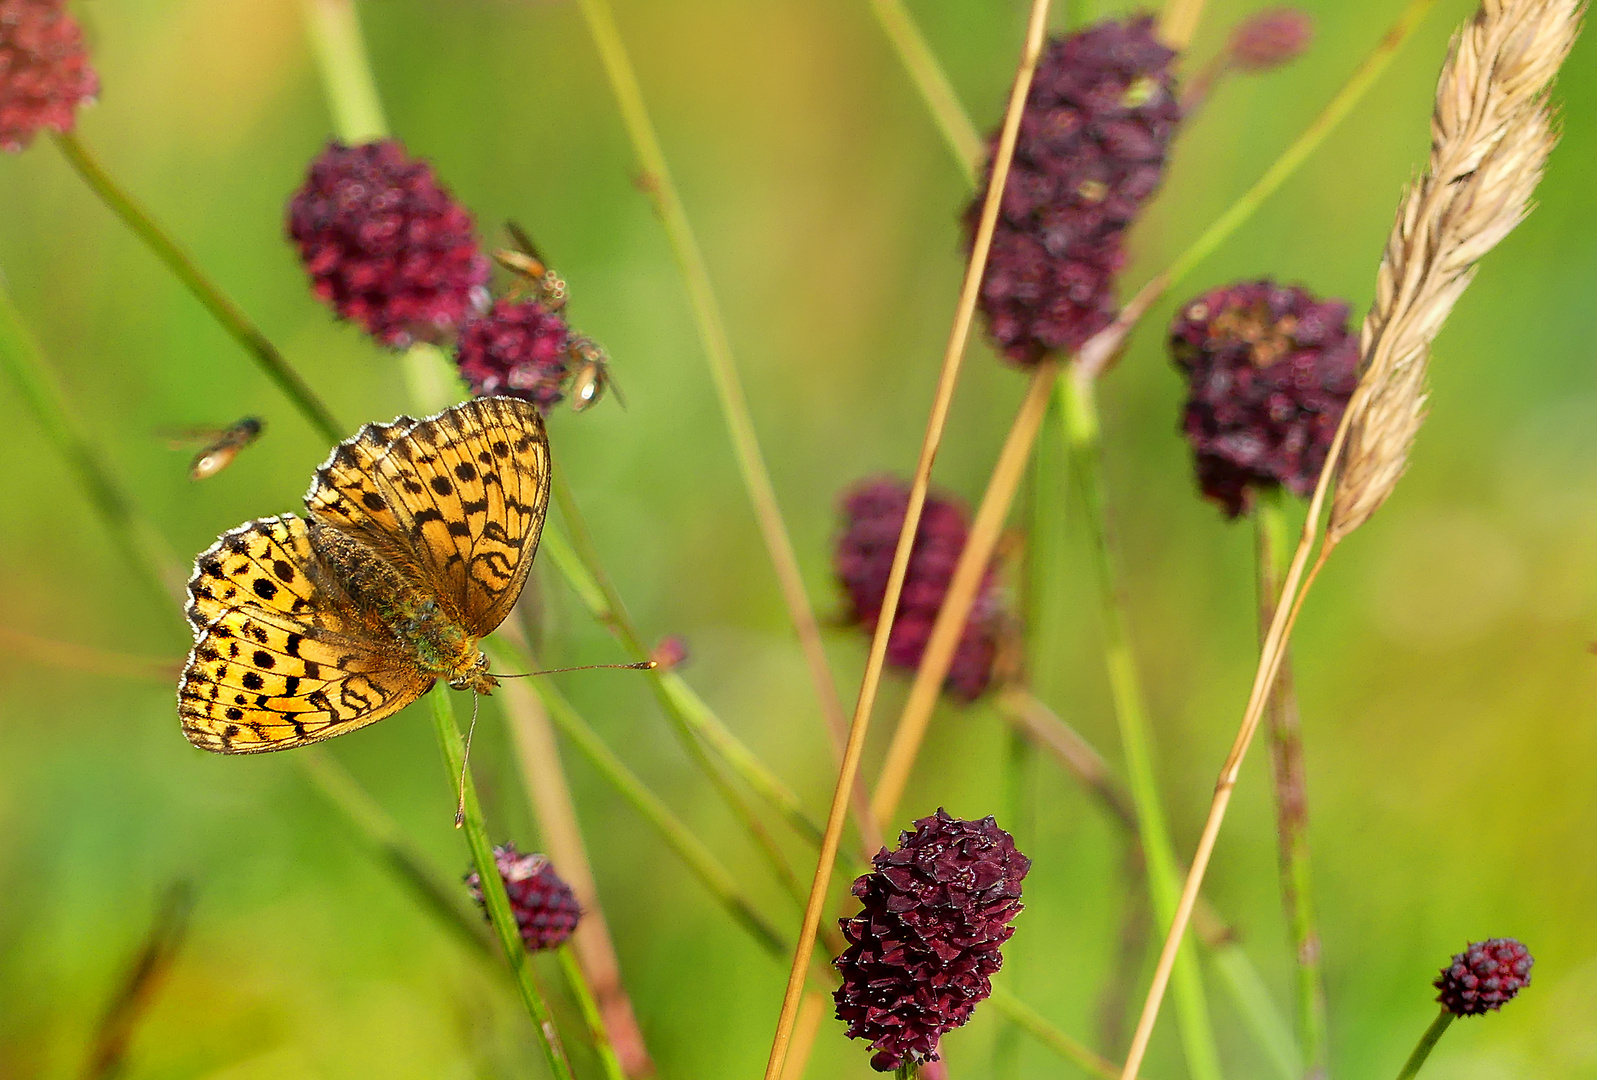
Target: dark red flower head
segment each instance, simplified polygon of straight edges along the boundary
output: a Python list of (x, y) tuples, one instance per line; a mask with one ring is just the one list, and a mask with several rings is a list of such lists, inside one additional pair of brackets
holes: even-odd
[(404, 347), (416, 340), (436, 340), (451, 331), (485, 302), (489, 265), (474, 236), (472, 216), (441, 186), (428, 162), (410, 157), (401, 143), (390, 139), (354, 146), (331, 142), (312, 164), (306, 181), (289, 202), (287, 230), (313, 283), (314, 290), (340, 317), (355, 321), (386, 346)]
[(92, 101), (99, 90), (98, 76), (89, 62), (80, 25), (64, 10), (64, 0), (0, 0), (0, 150), (15, 152), (25, 149), (40, 130), (72, 131), (78, 106)]
[(1339, 421), (1357, 382), (1358, 342), (1347, 326), (1348, 304), (1337, 300), (1321, 301), (1301, 288), (1279, 286), (1266, 279), (1217, 289), (1183, 306), (1172, 326), (1170, 340), (1172, 358), (1188, 379), (1189, 392), (1181, 427), (1193, 449), (1202, 493), (1219, 503), (1234, 518), (1249, 508), (1252, 488), (1280, 484), (1301, 497), (1312, 492)]
[(939, 1036), (967, 1022), (975, 1006), (991, 993), (990, 976), (1002, 967), (1001, 947), (1014, 932), (1010, 922), (1021, 909), (1021, 884), (1031, 864), (991, 816), (977, 821), (954, 819), (942, 809), (914, 823), (914, 832), (901, 833), (896, 851), (881, 850), (873, 859), (874, 871), (855, 880), (852, 891), (862, 902), (861, 914), (839, 922), (848, 946), (835, 962), (843, 981), (834, 995), (838, 1018), (848, 1023), (848, 1037), (867, 1040), (877, 1052), (870, 1063), (879, 1072), (936, 1059)]
[[(909, 485), (882, 477), (858, 485), (842, 499), (844, 531), (837, 544), (833, 565), (851, 605), (847, 620), (873, 633), (881, 612), (899, 532), (903, 525), (909, 502)], [(968, 536), (965, 510), (951, 498), (929, 492), (925, 501), (887, 651), (887, 663), (913, 671), (919, 664)], [(956, 650), (944, 689), (964, 701), (974, 700), (987, 688), (998, 653), (1001, 613), (997, 599), (994, 569), (988, 568)]]
[(507, 395), (521, 398), (548, 410), (563, 398), (563, 384), (569, 374), (568, 327), (561, 318), (534, 300), (498, 300), (486, 315), (468, 320), (461, 329), (456, 345), (456, 361), (461, 374), (475, 395)]
[(1480, 1015), (1500, 1008), (1530, 983), (1530, 971), (1535, 961), (1524, 945), (1512, 937), (1471, 943), (1464, 952), (1454, 956), (1450, 965), (1443, 969), (1433, 984), (1440, 991), (1437, 1000), (1454, 1016)]
[[(1151, 16), (1125, 22), (1108, 21), (1053, 41), (1038, 66), (1028, 97), (979, 298), (990, 336), (1009, 360), (1032, 364), (1052, 350), (1076, 348), (1111, 321), (1116, 309), (1113, 283), (1124, 262), (1123, 234), (1161, 181), (1167, 150), (1181, 115), (1170, 66), (1175, 54), (1155, 38)], [(968, 236), (974, 237), (985, 195), (986, 181), (965, 215)]]
[[(507, 892), (513, 914), (527, 948), (534, 951), (556, 948), (570, 938), (578, 923), (581, 912), (572, 890), (555, 872), (548, 860), (543, 855), (519, 853), (512, 843), (494, 848), (495, 858)], [(466, 876), (467, 889), (479, 904), (483, 903), (480, 878), (475, 871)]]

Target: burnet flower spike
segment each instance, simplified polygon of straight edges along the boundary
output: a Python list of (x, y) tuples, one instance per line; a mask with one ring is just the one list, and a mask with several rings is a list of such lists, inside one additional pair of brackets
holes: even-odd
[[(1027, 100), (979, 299), (990, 337), (1006, 358), (1026, 366), (1053, 351), (1074, 349), (1111, 322), (1116, 313), (1115, 280), (1125, 261), (1124, 233), (1161, 182), (1168, 148), (1181, 116), (1171, 67), (1175, 54), (1156, 39), (1151, 17), (1106, 22), (1053, 41), (1039, 64)], [(982, 209), (979, 196), (966, 212), (967, 235), (973, 235)]]
[(1249, 509), (1255, 491), (1280, 484), (1301, 498), (1312, 493), (1339, 421), (1357, 382), (1358, 340), (1347, 325), (1348, 305), (1340, 300), (1321, 301), (1302, 288), (1281, 286), (1266, 280), (1218, 288), (1182, 306), (1173, 322), (1169, 339), (1172, 359), (1188, 380), (1188, 395), (1180, 427), (1192, 448), (1200, 490), (1234, 519)]
[[(834, 569), (848, 599), (847, 622), (873, 633), (883, 603), (897, 540), (910, 501), (908, 484), (882, 477), (856, 485), (842, 500), (843, 529), (834, 552)], [(965, 510), (954, 500), (936, 493), (928, 493), (913, 545), (897, 613), (888, 642), (887, 663), (911, 671), (917, 670), (970, 530)], [(950, 695), (967, 702), (979, 697), (991, 682), (999, 651), (1003, 614), (999, 603), (995, 569), (988, 568), (960, 639), (944, 687)]]
[(852, 892), (863, 903), (859, 915), (839, 922), (849, 947), (834, 961), (843, 981), (834, 994), (838, 1018), (848, 1024), (848, 1037), (866, 1040), (875, 1052), (870, 1064), (880, 1072), (937, 1060), (940, 1036), (968, 1022), (975, 1006), (991, 994), (990, 977), (1002, 967), (1001, 947), (1015, 932), (1011, 922), (1021, 910), (1021, 884), (1032, 864), (991, 816), (975, 821), (957, 819), (942, 810), (914, 823), (914, 831), (901, 833), (896, 850), (882, 850), (873, 858), (874, 871), (855, 880)]
[(419, 340), (440, 341), (486, 305), (489, 261), (478, 245), (471, 215), (439, 182), (428, 162), (411, 157), (400, 142), (389, 139), (353, 146), (331, 142), (311, 165), (303, 186), (291, 197), (286, 226), (316, 293), (340, 317), (357, 323), (383, 345), (401, 349)]
[[(512, 843), (494, 847), (495, 859), (504, 884), (514, 918), (527, 948), (534, 951), (558, 948), (574, 934), (582, 912), (571, 888), (557, 874), (547, 858), (539, 854), (522, 854)], [(467, 889), (480, 906), (483, 902), (481, 880), (475, 871), (466, 877)]]
[(66, 10), (63, 0), (0, 0), (0, 151), (17, 152), (27, 148), (40, 131), (70, 132), (74, 127), (78, 108), (94, 100), (99, 88), (98, 76), (89, 61), (81, 27)]

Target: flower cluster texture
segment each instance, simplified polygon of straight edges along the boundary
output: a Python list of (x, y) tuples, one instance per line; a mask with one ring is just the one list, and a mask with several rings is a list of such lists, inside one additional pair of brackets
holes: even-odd
[(1233, 519), (1248, 510), (1255, 490), (1280, 484), (1301, 497), (1313, 491), (1339, 421), (1357, 384), (1358, 341), (1347, 325), (1348, 305), (1340, 300), (1320, 300), (1304, 290), (1263, 280), (1216, 289), (1185, 305), (1174, 320), (1169, 336), (1172, 359), (1188, 380), (1188, 396), (1180, 426), (1194, 453), (1198, 481), (1202, 491)]
[(80, 25), (65, 10), (64, 0), (0, 0), (0, 151), (17, 152), (26, 148), (41, 130), (72, 131), (78, 107), (93, 100), (98, 92), (98, 77), (89, 60)]
[(852, 891), (862, 904), (861, 913), (840, 923), (848, 948), (834, 961), (843, 981), (834, 995), (838, 1018), (848, 1024), (848, 1037), (866, 1040), (876, 1052), (870, 1063), (880, 1072), (938, 1059), (938, 1038), (968, 1021), (976, 1005), (991, 993), (990, 977), (1002, 967), (1001, 948), (1015, 930), (1010, 923), (1021, 910), (1021, 886), (1031, 864), (992, 817), (970, 822), (940, 811), (914, 823), (914, 831), (901, 833), (897, 850), (879, 852), (873, 860), (874, 871), (855, 880)]
[(461, 328), (456, 344), (456, 364), (474, 395), (505, 395), (519, 397), (547, 411), (562, 400), (570, 363), (568, 327), (562, 318), (535, 300), (500, 300), (485, 315), (468, 320)]
[(1440, 991), (1437, 999), (1449, 1013), (1459, 1017), (1483, 1014), (1500, 1008), (1530, 983), (1530, 973), (1534, 960), (1524, 945), (1512, 937), (1471, 943), (1464, 952), (1454, 956), (1450, 965), (1444, 968), (1433, 984)]
[[(834, 553), (834, 569), (849, 601), (848, 621), (874, 633), (883, 605), (897, 540), (908, 510), (909, 485), (889, 478), (878, 478), (858, 485), (842, 499), (843, 530)], [(896, 616), (888, 642), (887, 663), (913, 671), (918, 667), (967, 539), (969, 529), (965, 510), (952, 499), (929, 491), (920, 519)], [(959, 641), (943, 689), (963, 702), (977, 699), (989, 685), (999, 650), (1000, 611), (994, 568), (987, 569)]]
[[(528, 949), (534, 951), (557, 948), (571, 937), (581, 917), (581, 911), (572, 889), (557, 875), (549, 861), (542, 855), (520, 853), (512, 843), (495, 847), (494, 854), (518, 928)], [(470, 893), (479, 904), (483, 903), (480, 877), (473, 871), (465, 879)]]
[(411, 157), (398, 141), (384, 140), (353, 146), (331, 142), (312, 164), (303, 186), (291, 197), (286, 230), (299, 252), (316, 294), (341, 317), (359, 324), (382, 344), (398, 348), (420, 340), (440, 340), (485, 303), (489, 264), (475, 237), (472, 217), (439, 182), (428, 162)]
[[(1152, 18), (1141, 17), (1128, 21), (1107, 21), (1051, 42), (1037, 69), (1026, 103), (979, 299), (990, 337), (1007, 358), (1021, 365), (1033, 364), (1052, 351), (1074, 349), (1111, 322), (1116, 310), (1115, 280), (1125, 261), (1125, 232), (1161, 181), (1168, 149), (1181, 115), (1172, 72), (1174, 53), (1155, 38)], [(985, 196), (978, 196), (966, 212), (966, 226), (973, 238)]]

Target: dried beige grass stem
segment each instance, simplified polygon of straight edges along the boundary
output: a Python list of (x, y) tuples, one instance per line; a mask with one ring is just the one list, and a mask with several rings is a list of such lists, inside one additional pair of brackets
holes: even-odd
[(1244, 758), (1256, 732), (1309, 583), (1299, 586), (1332, 477), (1342, 464), (1316, 572), (1332, 548), (1379, 509), (1403, 473), (1425, 408), (1425, 378), (1430, 345), (1472, 276), (1476, 262), (1523, 220), (1555, 139), (1547, 91), (1578, 33), (1583, 0), (1484, 0), (1476, 16), (1455, 36), (1438, 87), (1428, 170), (1406, 191), (1380, 267), (1376, 300), (1365, 324), (1362, 344), (1364, 372), (1329, 453), (1264, 647), (1242, 724), (1218, 780), (1206, 823), (1155, 972), (1122, 1074), (1128, 1080), (1138, 1072)]
[(1578, 34), (1582, 0), (1486, 0), (1476, 17), (1455, 35), (1438, 87), (1428, 170), (1406, 190), (1379, 269), (1376, 298), (1362, 328), (1363, 377), (1349, 409), (1348, 433), (1325, 543), (1332, 547), (1367, 520), (1389, 496), (1406, 467), (1413, 441), (1425, 414), (1425, 384), (1431, 343), (1474, 274), (1477, 261), (1526, 217), (1556, 135), (1546, 91)]

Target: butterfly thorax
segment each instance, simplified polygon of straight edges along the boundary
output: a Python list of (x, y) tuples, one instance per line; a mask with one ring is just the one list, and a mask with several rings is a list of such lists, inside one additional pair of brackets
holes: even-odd
[(431, 598), (410, 595), (398, 598), (388, 612), (391, 627), (404, 644), (414, 653), (418, 667), (427, 675), (444, 679), (457, 689), (472, 689), (482, 693), (489, 693), (499, 683), (487, 672), (488, 660), (477, 646), (477, 639), (451, 617)]

